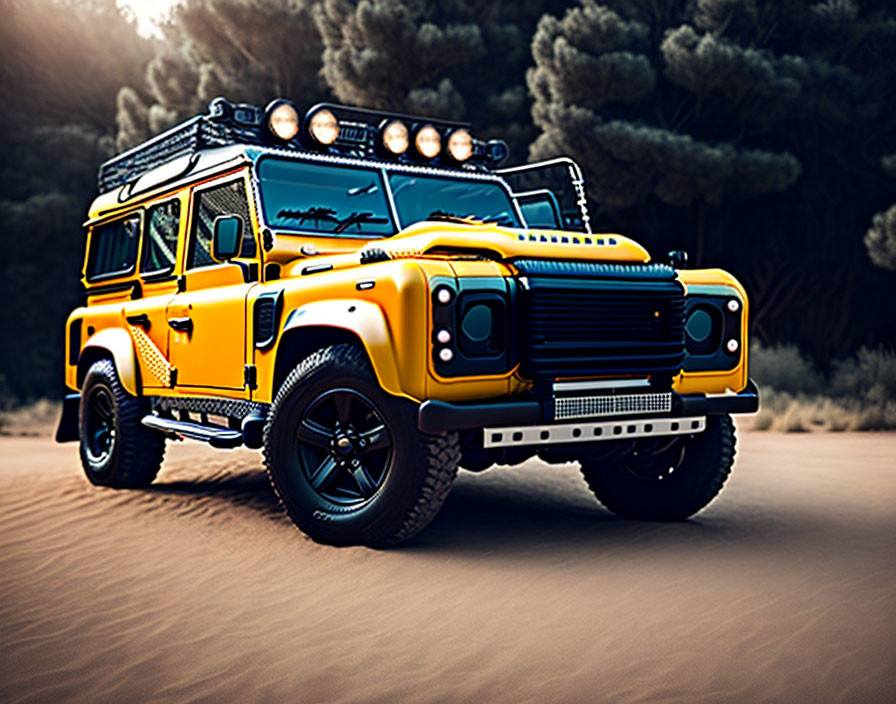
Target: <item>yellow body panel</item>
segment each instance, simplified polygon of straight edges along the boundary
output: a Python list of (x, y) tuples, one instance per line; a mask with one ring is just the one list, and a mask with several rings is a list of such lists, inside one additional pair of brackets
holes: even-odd
[[(271, 403), (277, 391), (277, 376), (302, 361), (282, 358), (287, 348), (281, 345), (287, 334), (310, 340), (322, 330), (337, 330), (364, 345), (381, 387), (389, 393), (415, 400), (470, 401), (504, 396), (529, 390), (530, 382), (520, 377), (516, 368), (502, 374), (444, 378), (436, 372), (432, 359), (434, 334), (429, 281), (437, 277), (509, 277), (515, 272), (504, 260), (520, 257), (618, 262), (649, 262), (647, 250), (622, 235), (512, 229), (482, 223), (420, 222), (389, 238), (316, 236), (309, 234), (263, 234), (254, 202), (250, 167), (241, 165), (166, 191), (162, 186), (130, 201), (119, 202), (121, 188), (98, 198), (91, 209), (88, 227), (177, 196), (182, 204), (176, 267), (171, 277), (160, 281), (143, 280), (138, 272), (87, 287), (87, 304), (73, 313), (69, 321), (82, 320), (80, 363), (66, 365), (66, 385), (76, 389), (90, 355), (105, 349), (114, 359), (128, 391), (162, 396), (217, 396)], [(186, 270), (185, 259), (193, 206), (193, 190), (212, 181), (233, 179), (236, 174), (244, 180), (249, 197), (250, 229), (258, 247), (255, 259)], [(717, 394), (740, 391), (747, 386), (747, 340), (744, 334), (736, 367), (730, 371), (681, 373), (673, 383), (677, 392)], [(729, 274), (717, 269), (680, 271), (680, 278), (688, 288), (706, 287), (742, 300), (742, 329), (747, 330), (748, 302), (744, 288)], [(268, 348), (257, 349), (253, 336), (253, 309), (260, 294), (282, 292), (277, 338)], [(361, 252), (383, 250), (390, 259), (361, 265)], [(170, 320), (190, 319), (192, 330), (176, 330)], [(254, 367), (255, 388), (247, 383), (246, 366)], [(253, 264), (256, 279), (247, 283), (243, 273)]]

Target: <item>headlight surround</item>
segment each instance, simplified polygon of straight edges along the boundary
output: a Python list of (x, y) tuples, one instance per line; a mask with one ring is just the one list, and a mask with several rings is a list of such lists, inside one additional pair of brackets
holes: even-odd
[(510, 282), (501, 277), (489, 278), (468, 278), (450, 279), (446, 277), (438, 277), (430, 281), (432, 314), (431, 356), (435, 370), (440, 376), (449, 377), (505, 374), (512, 368), (512, 352), (510, 341), (510, 318), (514, 297)]
[(739, 362), (743, 340), (742, 320), (743, 312), (743, 301), (736, 294), (725, 295), (721, 291), (719, 295), (699, 293), (688, 294), (685, 304), (684, 333), (686, 353), (683, 369), (686, 372), (701, 371), (727, 371), (736, 367)]

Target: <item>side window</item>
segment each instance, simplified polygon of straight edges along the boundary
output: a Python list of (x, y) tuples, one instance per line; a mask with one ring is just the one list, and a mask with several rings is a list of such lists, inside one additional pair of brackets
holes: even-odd
[(174, 268), (176, 260), (178, 234), (180, 219), (180, 202), (176, 199), (152, 207), (147, 212), (141, 266), (141, 272), (145, 274), (159, 274), (170, 273)]
[(221, 215), (237, 215), (242, 219), (243, 225), (241, 257), (250, 258), (255, 256), (256, 248), (252, 232), (245, 186), (241, 179), (205, 190), (194, 192), (194, 210), (187, 268), (195, 268), (217, 264), (211, 255), (211, 243), (214, 220)]
[(140, 228), (140, 216), (135, 214), (125, 218), (93, 227), (87, 266), (87, 281), (93, 281), (132, 273), (136, 266), (137, 250)]

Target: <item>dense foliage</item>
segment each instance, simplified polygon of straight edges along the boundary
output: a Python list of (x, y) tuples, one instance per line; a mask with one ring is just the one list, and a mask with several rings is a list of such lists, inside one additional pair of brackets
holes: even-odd
[(77, 301), (83, 236), (78, 228), (95, 189), (95, 168), (103, 158), (202, 110), (215, 95), (260, 104), (283, 94), (306, 106), (323, 99), (470, 120), (478, 135), (507, 139), (514, 162), (568, 153), (584, 166), (597, 225), (639, 238), (658, 256), (675, 247), (689, 250), (693, 264), (724, 266), (744, 281), (753, 301), (754, 333), (767, 344), (796, 343), (823, 367), (865, 345), (894, 345), (896, 320), (886, 305), (896, 294), (896, 34), (896, 9), (883, 0), (429, 0), (183, 0), (161, 26), (158, 39), (141, 38), (113, 0), (0, 0), (0, 92), (5, 108), (0, 123), (4, 161), (0, 177), (0, 222), (6, 236), (0, 284), (2, 327), (17, 340), (0, 351), (0, 390), (19, 399), (57, 393), (61, 381), (63, 320)]

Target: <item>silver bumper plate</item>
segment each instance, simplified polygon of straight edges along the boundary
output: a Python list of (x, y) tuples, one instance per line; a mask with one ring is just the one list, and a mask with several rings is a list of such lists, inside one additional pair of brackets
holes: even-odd
[(484, 428), (483, 448), (564, 443), (577, 443), (645, 437), (690, 434), (703, 431), (706, 426), (706, 417), (687, 417), (685, 418), (654, 418), (620, 421), (582, 422), (563, 424), (489, 428)]

